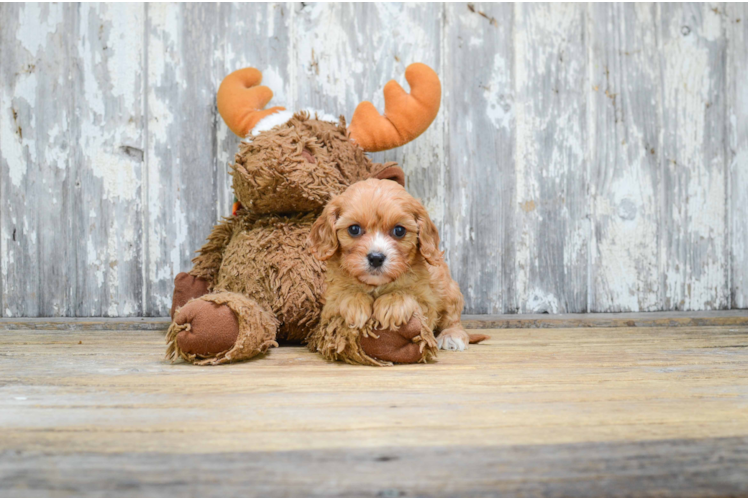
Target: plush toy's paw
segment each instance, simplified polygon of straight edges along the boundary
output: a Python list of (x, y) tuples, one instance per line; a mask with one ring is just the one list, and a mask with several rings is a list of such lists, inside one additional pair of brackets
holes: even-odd
[(176, 338), (177, 345), (182, 352), (190, 355), (207, 356), (227, 351), (232, 348), (239, 334), (239, 326), (236, 316), (228, 306), (202, 300), (195, 300), (188, 303), (177, 312), (174, 323), (178, 325), (189, 325), (187, 329), (180, 331)]
[(394, 330), (408, 322), (419, 308), (417, 301), (411, 296), (407, 294), (397, 293), (391, 293), (379, 297), (374, 303), (373, 308), (373, 315), (380, 328)]
[(370, 296), (359, 293), (350, 295), (341, 301), (340, 308), (340, 314), (348, 326), (353, 329), (361, 329), (366, 325), (372, 314), (372, 306), (373, 300)]
[(418, 340), (421, 329), (421, 321), (414, 315), (407, 324), (395, 329), (380, 329), (373, 332), (378, 338), (371, 336), (362, 337), (360, 341), (361, 347), (368, 356), (384, 361), (388, 361), (396, 363), (417, 363), (422, 357), (421, 345)]
[(470, 338), (466, 331), (460, 327), (453, 327), (443, 330), (440, 335), (436, 338), (439, 349), (461, 351), (465, 350), (470, 342)]
[(187, 273), (181, 272), (175, 278), (174, 283), (175, 285), (170, 315), (173, 320), (176, 310), (183, 306), (192, 299), (200, 297), (208, 293), (210, 284), (207, 280), (193, 276)]

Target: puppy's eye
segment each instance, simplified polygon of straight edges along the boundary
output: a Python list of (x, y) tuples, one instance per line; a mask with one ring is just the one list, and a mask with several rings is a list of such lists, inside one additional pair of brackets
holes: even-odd
[(399, 239), (404, 237), (406, 233), (406, 229), (402, 226), (397, 226), (393, 227), (392, 234), (394, 237)]
[(353, 237), (357, 237), (361, 235), (362, 234), (362, 230), (360, 226), (358, 225), (352, 225), (348, 227), (348, 231), (349, 235)]

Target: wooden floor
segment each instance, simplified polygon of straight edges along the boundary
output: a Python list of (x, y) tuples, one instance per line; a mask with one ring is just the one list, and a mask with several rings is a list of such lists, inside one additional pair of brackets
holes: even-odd
[(282, 346), (261, 359), (229, 366), (201, 367), (163, 362), (163, 331), (148, 330), (0, 330), (0, 496), (56, 495), (93, 496), (323, 496), (488, 496), (748, 495), (748, 324), (715, 326), (511, 329), (480, 330), (493, 338), (462, 353), (441, 352), (437, 364), (378, 369), (325, 362), (302, 347)]

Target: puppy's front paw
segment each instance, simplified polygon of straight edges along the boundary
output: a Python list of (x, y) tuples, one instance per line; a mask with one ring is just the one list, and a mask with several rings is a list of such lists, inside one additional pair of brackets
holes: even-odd
[(420, 306), (412, 296), (406, 294), (396, 293), (391, 293), (380, 297), (374, 302), (373, 309), (374, 318), (378, 323), (380, 328), (385, 329), (396, 329), (400, 326), (408, 323)]
[(340, 306), (340, 313), (348, 326), (353, 329), (362, 329), (372, 315), (372, 306), (373, 300), (370, 296), (363, 294), (355, 294), (342, 299)]
[(469, 343), (469, 335), (461, 327), (453, 327), (445, 330), (436, 338), (439, 349), (445, 350), (464, 351)]

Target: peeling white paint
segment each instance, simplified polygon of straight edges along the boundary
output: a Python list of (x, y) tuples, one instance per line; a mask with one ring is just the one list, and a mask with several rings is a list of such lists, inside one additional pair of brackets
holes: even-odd
[(484, 93), (487, 105), (485, 109), (487, 115), (494, 127), (509, 130), (513, 123), (513, 111), (509, 96), (502, 93), (501, 89), (507, 88), (511, 81), (511, 71), (507, 64), (507, 62), (501, 53), (495, 53), (493, 60), (493, 68), (490, 81), (486, 85)]
[[(145, 279), (152, 283), (158, 283), (173, 276), (173, 264), (165, 264), (162, 249), (165, 245), (162, 239), (171, 232), (167, 227), (164, 218), (169, 214), (179, 213), (182, 207), (178, 204), (167, 207), (161, 206), (164, 199), (160, 170), (172, 168), (178, 171), (179, 163), (169, 166), (162, 163), (160, 149), (168, 146), (175, 119), (174, 111), (170, 108), (168, 100), (161, 97), (156, 91), (166, 86), (167, 70), (168, 63), (174, 64), (173, 58), (164, 56), (178, 53), (179, 30), (177, 6), (168, 4), (155, 4), (149, 7), (151, 32), (149, 38), (148, 94), (149, 112), (148, 120), (150, 141), (148, 145), (148, 156), (150, 160), (148, 171), (148, 220), (149, 234), (147, 251), (149, 258), (148, 268)], [(174, 242), (170, 241), (168, 247), (174, 247)], [(171, 64), (172, 69), (178, 68)]]
[(335, 109), (331, 108), (330, 112), (343, 111), (346, 107), (346, 98), (351, 96), (354, 91), (350, 84), (352, 77), (364, 72), (364, 66), (355, 56), (353, 49), (354, 45), (344, 27), (338, 20), (344, 5), (315, 3), (306, 5), (307, 15), (306, 29), (298, 33), (298, 52), (302, 59), (302, 70), (321, 86), (325, 95), (336, 101)]
[[(21, 139), (17, 132), (17, 126), (14, 121), (12, 108), (10, 106), (2, 108), (2, 116), (0, 116), (0, 144), (2, 144), (2, 156), (7, 165), (10, 180), (15, 187), (20, 187), (27, 171), (24, 155), (23, 139)], [(10, 96), (3, 95), (2, 102), (11, 102)]]
[(544, 314), (542, 313), (557, 314), (564, 311), (559, 306), (559, 302), (553, 293), (545, 292), (539, 289), (534, 289), (528, 293), (527, 300), (524, 308), (527, 313)]
[(37, 54), (40, 50), (46, 46), (48, 37), (56, 32), (62, 22), (62, 4), (55, 4), (26, 3), (20, 12), (19, 23), (25, 29), (20, 29), (16, 34), (16, 38), (26, 50), (32, 54)]
[[(574, 219), (567, 209), (582, 193), (565, 191), (558, 179), (573, 179), (583, 174), (584, 150), (582, 140), (586, 131), (581, 129), (583, 108), (573, 92), (581, 86), (581, 69), (575, 65), (563, 66), (557, 54), (563, 49), (569, 59), (582, 56), (577, 36), (581, 29), (582, 12), (580, 5), (515, 5), (515, 15), (519, 20), (515, 30), (515, 79), (516, 159), (515, 168), (517, 200), (535, 203), (535, 210), (516, 209), (520, 233), (516, 246), (516, 279), (517, 301), (522, 312), (537, 312), (538, 308), (548, 307), (553, 312), (567, 312), (567, 308), (580, 309), (585, 307), (570, 295), (563, 298), (564, 304), (559, 302), (558, 292), (575, 290), (571, 284), (576, 274), (585, 272), (587, 265), (586, 259), (588, 226), (584, 219)], [(547, 236), (551, 230), (560, 232), (562, 238), (557, 247), (548, 249)], [(557, 102), (556, 93), (563, 90), (571, 94), (564, 96), (564, 103)], [(548, 226), (548, 217), (562, 221), (553, 227)], [(555, 293), (549, 286), (562, 287)], [(558, 74), (548, 74), (549, 69), (554, 69)], [(551, 149), (540, 149), (540, 144), (545, 145)]]
[(590, 192), (591, 200), (590, 257), (590, 273), (591, 303), (596, 310), (605, 312), (657, 310), (661, 301), (657, 243), (658, 239), (657, 159), (656, 112), (659, 93), (652, 93), (652, 106), (641, 103), (648, 89), (656, 87), (659, 77), (655, 31), (656, 25), (653, 5), (634, 4), (630, 5), (595, 5), (588, 25), (593, 49), (588, 49), (598, 64), (588, 69), (590, 80), (588, 122), (592, 124), (587, 141), (591, 164)]
[(109, 153), (109, 148), (102, 150), (94, 146), (89, 149), (89, 157), (91, 161), (91, 171), (94, 175), (102, 180), (106, 199), (136, 200), (141, 180), (136, 172), (139, 162), (133, 160), (121, 153), (115, 154)]
[(113, 54), (107, 58), (107, 66), (110, 77), (111, 87), (109, 91), (114, 98), (121, 99), (122, 107), (127, 110), (134, 109), (136, 103), (135, 98), (140, 95), (135, 91), (139, 89), (139, 79), (143, 71), (142, 64), (142, 46), (144, 30), (142, 11), (127, 4), (112, 3), (107, 5), (101, 14), (101, 21), (109, 30), (107, 38), (107, 50), (111, 50)]
[[(706, 5), (687, 5), (660, 6), (665, 22), (662, 47), (663, 73), (663, 107), (665, 119), (677, 125), (663, 133), (666, 175), (674, 189), (663, 202), (670, 204), (666, 212), (672, 225), (671, 230), (663, 240), (663, 255), (667, 256), (665, 272), (665, 294), (670, 306), (681, 309), (707, 309), (725, 307), (727, 300), (726, 286), (727, 264), (725, 257), (725, 215), (724, 144), (714, 145), (715, 135), (724, 127), (709, 127), (720, 107), (711, 107), (723, 91), (721, 80), (715, 70), (720, 64), (720, 45), (715, 40), (715, 21)], [(689, 11), (694, 8), (702, 10), (701, 22)]]
[(715, 41), (719, 39), (723, 36), (722, 23), (722, 17), (725, 15), (720, 10), (721, 5), (713, 6), (714, 5), (704, 3), (700, 5), (703, 17), (703, 26), (701, 27), (700, 34), (706, 41)]
[(470, 47), (478, 47), (482, 46), (484, 42), (483, 38), (474, 36), (471, 36), (468, 44), (469, 44)]
[[(135, 97), (141, 92), (137, 83), (142, 72), (140, 68), (143, 34), (142, 18), (138, 17), (136, 10), (123, 4), (105, 6), (103, 14), (96, 5), (86, 4), (82, 10), (82, 46), (84, 69), (85, 102), (90, 114), (81, 121), (81, 139), (92, 173), (103, 181), (105, 199), (135, 200), (140, 186), (139, 161), (122, 152), (122, 147), (134, 143), (138, 133), (138, 125), (124, 115), (118, 116), (119, 126), (115, 128), (110, 127), (112, 116), (107, 112), (106, 101), (119, 101), (117, 107), (128, 111), (134, 109)], [(107, 55), (106, 78), (99, 76), (100, 67), (93, 54), (99, 54), (99, 44), (106, 48)], [(99, 36), (92, 41), (92, 29)]]
[[(349, 118), (359, 101), (370, 99), (381, 112), (385, 108), (381, 88), (392, 78), (408, 90), (403, 71), (410, 62), (421, 61), (436, 67), (443, 77), (443, 106), (435, 122), (419, 139), (397, 150), (376, 155), (377, 161), (398, 160), (406, 171), (411, 191), (421, 199), (442, 231), (443, 247), (467, 299), (468, 311), (564, 312), (581, 306), (585, 290), (593, 292), (587, 304), (594, 310), (657, 310), (665, 303), (684, 309), (716, 308), (731, 305), (745, 307), (748, 294), (748, 241), (745, 236), (748, 170), (748, 92), (737, 83), (746, 79), (745, 29), (734, 20), (748, 17), (746, 5), (613, 5), (615, 16), (598, 25), (597, 6), (563, 5), (481, 6), (499, 25), (462, 5), (238, 5), (195, 11), (173, 4), (149, 4), (147, 21), (143, 5), (86, 4), (74, 9), (62, 4), (27, 4), (9, 20), (12, 57), (0, 61), (7, 78), (0, 87), (0, 135), (3, 190), (12, 200), (85, 219), (77, 241), (59, 243), (69, 258), (80, 256), (83, 268), (56, 296), (36, 297), (37, 290), (19, 279), (64, 274), (60, 262), (38, 262), (56, 232), (71, 228), (47, 228), (22, 207), (4, 211), (0, 231), (0, 267), (4, 297), (27, 294), (3, 309), (3, 314), (68, 314), (82, 296), (81, 313), (111, 315), (141, 315), (144, 305), (160, 315), (169, 310), (172, 276), (184, 270), (207, 234), (202, 221), (230, 210), (229, 178), (225, 171), (239, 143), (219, 119), (215, 133), (217, 159), (199, 167), (178, 146), (212, 125), (187, 123), (188, 117), (212, 107), (218, 81), (225, 72), (247, 66), (257, 66), (275, 95), (271, 104), (295, 109), (320, 107)], [(81, 89), (71, 102), (49, 111), (50, 92)], [(206, 31), (182, 38), (198, 11)], [(214, 191), (201, 198), (188, 190), (196, 178)], [(211, 56), (190, 53), (190, 48), (203, 35)], [(215, 29), (218, 12), (236, 17), (223, 32)], [(208, 73), (207, 85), (188, 81), (195, 69)], [(719, 125), (733, 134), (720, 143)], [(602, 50), (615, 51), (606, 68)], [(480, 77), (466, 70), (480, 61)], [(728, 65), (726, 82), (720, 78), (724, 59)], [(474, 110), (461, 109), (462, 103), (479, 102)], [(13, 111), (25, 129), (21, 139)]]
[(282, 106), (292, 110), (293, 106), (289, 99), (288, 92), (288, 82), (286, 82), (277, 68), (271, 65), (267, 67), (259, 68), (262, 72), (262, 85), (265, 85), (273, 91), (273, 97), (268, 106)]

